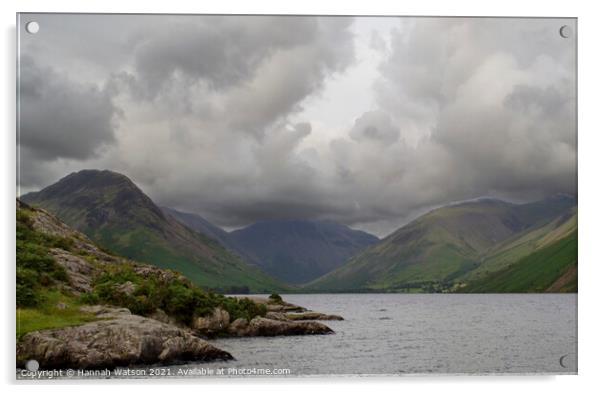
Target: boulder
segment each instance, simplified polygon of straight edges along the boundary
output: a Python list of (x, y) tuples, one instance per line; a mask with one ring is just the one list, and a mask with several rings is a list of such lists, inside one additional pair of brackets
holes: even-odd
[(228, 333), (232, 335), (243, 335), (238, 333), (245, 332), (248, 327), (249, 323), (249, 321), (243, 318), (239, 318), (232, 322), (228, 328)]
[(157, 308), (152, 314), (147, 317), (157, 320), (161, 322), (170, 324), (175, 325), (182, 328), (186, 328), (179, 323), (172, 317), (171, 317), (165, 313), (162, 309)]
[(219, 307), (213, 310), (212, 314), (203, 317), (199, 317), (195, 319), (192, 326), (194, 330), (203, 335), (213, 335), (220, 332), (227, 331), (230, 324), (230, 316), (228, 312)]
[(87, 323), (79, 326), (37, 331), (25, 334), (17, 343), (17, 367), (24, 367), (27, 360), (34, 359), (38, 361), (42, 369), (62, 369), (66, 368), (83, 369), (98, 369), (124, 367), (139, 364), (172, 364), (187, 361), (205, 361), (234, 359), (229, 353), (215, 347), (203, 340), (175, 326), (152, 319), (131, 314), (127, 309), (104, 306), (91, 306), (83, 309), (97, 316), (99, 320)]
[(309, 312), (294, 313), (290, 313), (284, 314), (288, 319), (293, 320), (344, 320), (344, 318), (338, 315), (330, 314), (324, 314), (324, 313), (308, 311)]
[(127, 281), (121, 284), (115, 285), (115, 291), (126, 295), (130, 295), (134, 293), (137, 287), (135, 284), (130, 281)]
[(267, 302), (266, 305), (268, 311), (279, 312), (303, 312), (307, 311), (307, 309), (303, 307), (291, 303), (283, 302)]
[(238, 319), (231, 325), (228, 331), (231, 335), (240, 336), (268, 336), (291, 335), (324, 334), (328, 334), (335, 333), (327, 326), (318, 322), (308, 321), (297, 322), (289, 321), (283, 321), (260, 317), (256, 317), (246, 324)]
[(290, 320), (285, 313), (279, 312), (270, 311), (266, 313), (265, 317), (269, 319), (281, 321), (288, 321)]

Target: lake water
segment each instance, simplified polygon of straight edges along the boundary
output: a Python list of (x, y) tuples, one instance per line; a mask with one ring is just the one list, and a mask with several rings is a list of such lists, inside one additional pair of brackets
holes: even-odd
[(321, 336), (307, 336), (236, 338), (212, 340), (213, 345), (228, 351), (235, 357), (235, 361), (186, 365), (173, 367), (173, 371), (185, 369), (200, 371), (225, 369), (290, 369), (290, 375), (406, 374), (541, 373), (575, 373), (577, 369), (577, 294), (337, 294), (313, 295), (284, 295), (284, 300), (317, 311), (342, 315), (345, 321), (325, 321), (337, 334)]

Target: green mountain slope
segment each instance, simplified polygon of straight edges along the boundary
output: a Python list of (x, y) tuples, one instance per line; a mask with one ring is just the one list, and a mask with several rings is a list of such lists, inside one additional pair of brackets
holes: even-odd
[(513, 292), (577, 292), (577, 231), (575, 230), (565, 237), (555, 240), (504, 268), (471, 282), (458, 291), (464, 292), (486, 293)]
[(30, 206), (17, 200), (16, 223), (16, 334), (18, 339), (25, 334), (32, 331), (80, 325), (98, 319), (95, 315), (79, 308), (83, 305), (106, 304), (128, 308), (132, 313), (145, 316), (156, 315), (159, 309), (177, 323), (189, 326), (195, 317), (207, 315), (219, 306), (228, 312), (232, 318), (250, 318), (267, 313), (265, 307), (244, 299), (207, 292), (197, 287), (180, 274), (170, 270), (165, 270), (118, 257), (101, 250), (83, 234), (72, 229), (44, 210)]
[(341, 267), (309, 284), (307, 289), (317, 291), (419, 291), (430, 292), (448, 290), (452, 287), (457, 279), (478, 268), (483, 260), (483, 255), (496, 245), (502, 243), (516, 234), (540, 225), (568, 211), (575, 203), (574, 199), (569, 197), (554, 197), (539, 202), (522, 205), (518, 205), (497, 200), (487, 199), (468, 202), (437, 209), (420, 217), (349, 260)]
[(566, 213), (542, 225), (530, 228), (515, 235), (503, 242), (494, 246), (483, 255), (477, 268), (458, 278), (458, 282), (465, 282), (478, 280), (498, 271), (506, 268), (510, 265), (531, 254), (577, 231), (577, 211), (574, 207)]
[(85, 170), (67, 176), (56, 183), (38, 192), (28, 194), (20, 198), (25, 202), (46, 209), (74, 228), (84, 233), (100, 245), (120, 255), (152, 264), (164, 268), (170, 268), (182, 273), (198, 285), (209, 288), (232, 290), (270, 291), (284, 289), (282, 285), (259, 270), (246, 264), (237, 256), (229, 252), (216, 241), (186, 227), (170, 216), (165, 214), (127, 177), (110, 171)]

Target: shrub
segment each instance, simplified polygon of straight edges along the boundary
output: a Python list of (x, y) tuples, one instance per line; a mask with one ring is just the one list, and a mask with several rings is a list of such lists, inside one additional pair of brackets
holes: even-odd
[(283, 301), (282, 297), (278, 294), (276, 293), (272, 293), (269, 297), (270, 300), (277, 303), (282, 303)]
[[(239, 318), (251, 319), (258, 315), (264, 316), (267, 311), (266, 307), (246, 299), (239, 299), (205, 291), (189, 283), (176, 280), (165, 282), (152, 277), (142, 277), (137, 275), (130, 266), (120, 265), (112, 272), (104, 273), (94, 281), (92, 293), (82, 296), (82, 301), (89, 303), (104, 303), (129, 308), (132, 313), (142, 315), (149, 315), (159, 308), (179, 322), (190, 326), (195, 317), (201, 317), (211, 314), (215, 308), (221, 307), (228, 312), (233, 320)], [(117, 290), (117, 286), (129, 281), (136, 285), (135, 290), (130, 294)]]
[(36, 273), (30, 269), (27, 269), (17, 266), (16, 273), (16, 302), (18, 307), (33, 307), (39, 304), (41, 301), (40, 297), (34, 289), (36, 285), (38, 277)]

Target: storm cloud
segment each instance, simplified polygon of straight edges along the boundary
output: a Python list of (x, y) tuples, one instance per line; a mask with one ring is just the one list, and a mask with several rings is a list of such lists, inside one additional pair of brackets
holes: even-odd
[[(76, 15), (42, 15), (40, 35), (23, 37), (21, 51), (21, 181), (28, 190), (46, 186), (71, 171), (86, 168), (107, 168), (127, 174), (158, 203), (199, 214), (226, 228), (240, 227), (259, 220), (278, 218), (330, 219), (384, 235), (424, 210), (445, 203), (487, 195), (523, 201), (563, 192), (576, 193), (575, 41), (561, 38), (557, 29), (565, 23), (575, 27), (573, 19), (385, 18), (205, 16), (86, 16), (86, 24)], [(74, 29), (88, 40), (86, 46), (73, 40)]]
[(20, 138), (22, 145), (30, 149), (41, 159), (49, 160), (60, 158), (86, 159), (95, 154), (100, 147), (115, 141), (113, 127), (114, 117), (117, 111), (112, 104), (110, 95), (96, 86), (75, 83), (51, 69), (39, 67), (31, 57), (22, 56), (20, 66)]

